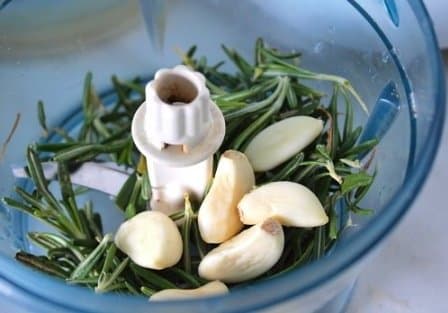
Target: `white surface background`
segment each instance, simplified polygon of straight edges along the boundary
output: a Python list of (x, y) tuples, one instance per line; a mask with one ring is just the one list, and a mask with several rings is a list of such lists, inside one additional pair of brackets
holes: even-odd
[(439, 42), (440, 46), (444, 48), (448, 48), (448, 24), (447, 20), (448, 6), (448, 0), (423, 0), (423, 1), (427, 8), (432, 18)]
[[(348, 313), (448, 313), (448, 208), (446, 200), (448, 196), (448, 127), (445, 127), (440, 149), (431, 173), (422, 191), (410, 211), (382, 248), (372, 259), (360, 277)], [(445, 72), (448, 78), (448, 50), (444, 52)]]

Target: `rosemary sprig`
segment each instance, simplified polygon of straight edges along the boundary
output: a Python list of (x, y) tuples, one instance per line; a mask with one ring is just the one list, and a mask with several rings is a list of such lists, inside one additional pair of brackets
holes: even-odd
[(129, 258), (125, 258), (113, 271), (113, 272), (109, 274), (105, 271), (102, 271), (98, 279), (98, 282), (96, 288), (95, 286), (95, 291), (99, 293), (103, 293), (114, 289), (114, 284), (115, 282), (129, 264)]
[(100, 259), (106, 250), (110, 240), (113, 237), (109, 234), (104, 236), (102, 240), (94, 250), (81, 262), (71, 274), (70, 277), (72, 280), (85, 278), (89, 275), (91, 271)]

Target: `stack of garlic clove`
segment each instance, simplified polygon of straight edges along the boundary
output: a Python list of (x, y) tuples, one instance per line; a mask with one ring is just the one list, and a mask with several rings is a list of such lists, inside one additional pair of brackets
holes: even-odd
[(263, 130), (258, 134), (253, 139), (249, 144), (244, 152), (247, 156), (255, 172), (259, 172), (271, 170), (296, 154), (302, 150), (317, 138), (323, 129), (323, 122), (321, 120), (307, 116), (295, 116), (280, 121), (271, 125)]
[(115, 243), (118, 248), (130, 257), (133, 262), (145, 268), (160, 270), (173, 266), (180, 260), (183, 250), (182, 237), (175, 223), (167, 216), (163, 213), (156, 211), (146, 211), (136, 215), (120, 225), (115, 237)]
[(283, 226), (304, 227), (314, 227), (326, 224), (329, 220), (322, 205), (313, 192), (306, 187), (297, 183), (285, 181), (274, 182), (263, 185), (253, 190), (244, 196), (238, 205), (239, 214), (242, 222), (247, 225), (251, 225), (259, 223), (268, 218), (273, 218), (280, 222)]
[(198, 222), (200, 234), (204, 241), (208, 243), (221, 243), (229, 239), (240, 231), (244, 227), (238, 215), (237, 205), (243, 196), (252, 189), (255, 184), (255, 178), (253, 170), (247, 158), (243, 153), (233, 150), (228, 150), (223, 153), (219, 161), (214, 179), (210, 189), (199, 209), (198, 218)]
[(150, 301), (160, 301), (182, 299), (189, 299), (207, 297), (220, 295), (228, 293), (228, 289), (226, 285), (219, 281), (212, 281), (198, 288), (194, 289), (166, 289), (155, 293), (150, 297)]
[(208, 280), (220, 280), (227, 283), (235, 283), (254, 278), (262, 274), (271, 268), (279, 259), (283, 251), (284, 245), (284, 235), (282, 227), (279, 222), (274, 219), (268, 219), (243, 231), (231, 239), (223, 243), (208, 253), (202, 260), (199, 266), (198, 271), (200, 276)]

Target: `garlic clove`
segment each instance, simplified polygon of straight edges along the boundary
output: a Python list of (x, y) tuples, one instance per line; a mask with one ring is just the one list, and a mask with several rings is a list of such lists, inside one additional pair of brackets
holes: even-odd
[(232, 237), (242, 229), (243, 225), (240, 220), (237, 208), (238, 203), (245, 193), (251, 190), (255, 184), (255, 179), (253, 170), (247, 158), (243, 153), (233, 150), (228, 150), (223, 153), (219, 161), (214, 179), (210, 189), (199, 209), (198, 218), (199, 231), (204, 241), (208, 243), (220, 243)]
[(228, 289), (226, 285), (219, 281), (212, 281), (198, 288), (194, 289), (167, 289), (157, 292), (150, 297), (149, 301), (161, 301), (181, 299), (186, 299), (199, 298), (211, 296), (215, 296), (224, 294), (228, 293)]
[(204, 278), (210, 280), (220, 280), (227, 283), (236, 283), (254, 278), (269, 270), (279, 259), (282, 253), (284, 246), (284, 235), (282, 227), (275, 219), (268, 219), (248, 229), (243, 231), (231, 239), (223, 243), (216, 248), (210, 251), (202, 260), (198, 269), (199, 275)]
[(290, 158), (302, 150), (317, 138), (323, 129), (323, 123), (321, 120), (307, 116), (295, 116), (280, 121), (269, 126), (256, 135), (249, 144), (244, 152), (247, 156), (255, 172), (267, 171), (274, 168)]
[(319, 200), (311, 190), (301, 184), (284, 181), (279, 182), (274, 182), (266, 184), (253, 190), (242, 198), (238, 205), (239, 212), (241, 221), (245, 224), (250, 225), (256, 224), (270, 217), (274, 218), (280, 222), (283, 226), (306, 227), (311, 227), (320, 226), (328, 223), (328, 218), (323, 207)]
[(133, 262), (145, 268), (160, 270), (173, 266), (181, 259), (183, 247), (181, 235), (175, 223), (169, 217), (162, 213), (157, 211), (146, 211), (138, 214), (120, 225), (115, 237), (115, 243), (119, 249), (129, 256)]

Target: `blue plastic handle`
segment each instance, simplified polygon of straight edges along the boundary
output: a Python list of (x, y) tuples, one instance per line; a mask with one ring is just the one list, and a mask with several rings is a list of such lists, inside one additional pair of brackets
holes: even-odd
[[(377, 101), (360, 137), (359, 144), (375, 138), (381, 140), (387, 132), (393, 123), (401, 107), (399, 94), (397, 90), (397, 85), (391, 80), (383, 89)], [(361, 159), (368, 153), (364, 153), (358, 157)]]

